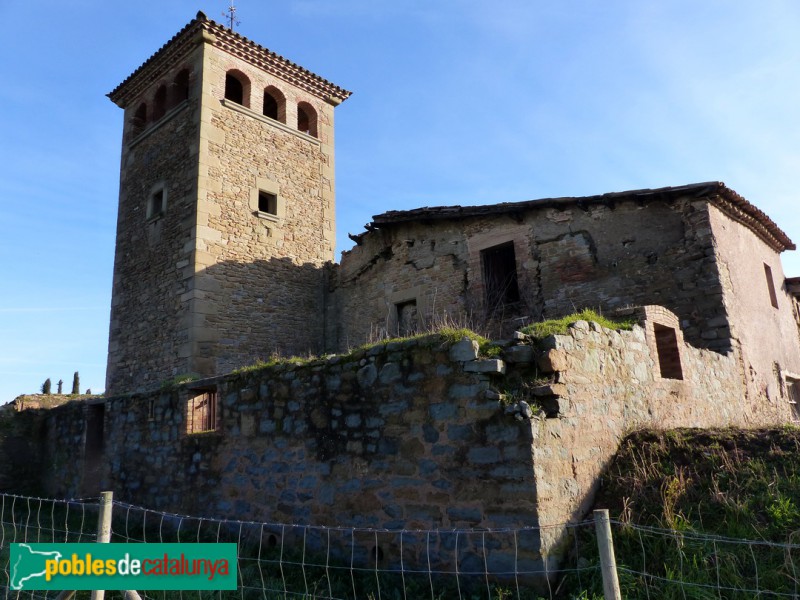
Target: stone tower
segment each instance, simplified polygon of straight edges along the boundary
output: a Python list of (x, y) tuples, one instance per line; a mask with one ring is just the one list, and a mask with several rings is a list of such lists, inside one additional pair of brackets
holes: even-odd
[(333, 259), (335, 238), (334, 135), (333, 111), (350, 93), (200, 14), (108, 95), (124, 112), (120, 187), (107, 374), (107, 395), (157, 387), (162, 381), (186, 374), (212, 376), (269, 356), (272, 352), (297, 353), (319, 350), (323, 338), (324, 264)]

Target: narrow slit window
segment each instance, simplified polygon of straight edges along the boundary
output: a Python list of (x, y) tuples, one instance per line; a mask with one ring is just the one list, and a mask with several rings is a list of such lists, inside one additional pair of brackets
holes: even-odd
[(218, 398), (216, 390), (195, 391), (195, 395), (189, 399), (187, 409), (187, 433), (199, 433), (215, 431), (219, 429), (220, 418), (218, 402)]
[(774, 308), (778, 308), (778, 301), (774, 281), (773, 275), (770, 266), (764, 263), (764, 269), (768, 290), (771, 303)]
[(654, 333), (661, 377), (667, 379), (672, 379), (683, 380), (680, 352), (676, 332), (673, 328), (654, 323)]
[(258, 208), (259, 212), (265, 213), (277, 216), (277, 196), (276, 194), (263, 191), (259, 191), (258, 204)]
[(163, 188), (159, 188), (152, 193), (149, 199), (147, 210), (147, 219), (153, 219), (163, 215), (166, 209), (165, 192)]
[(481, 251), (481, 258), (487, 306), (490, 313), (507, 304), (518, 302), (520, 298), (517, 275), (515, 253), (513, 241)]

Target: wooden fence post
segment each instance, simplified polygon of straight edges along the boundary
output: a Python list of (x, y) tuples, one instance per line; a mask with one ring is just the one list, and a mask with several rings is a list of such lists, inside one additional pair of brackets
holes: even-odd
[(607, 509), (593, 510), (594, 516), (601, 567), (605, 600), (623, 600), (620, 591), (615, 559), (609, 513)]
[[(111, 535), (111, 525), (113, 501), (113, 491), (105, 491), (101, 493), (99, 509), (97, 532), (97, 543), (109, 543)], [(104, 600), (104, 590), (95, 590), (91, 592), (91, 600)]]

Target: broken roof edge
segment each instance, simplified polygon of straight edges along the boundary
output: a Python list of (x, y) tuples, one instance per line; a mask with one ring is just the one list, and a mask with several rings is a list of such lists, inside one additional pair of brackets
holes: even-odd
[(416, 221), (423, 222), (515, 213), (546, 208), (564, 209), (570, 206), (609, 205), (618, 201), (655, 199), (674, 200), (689, 195), (698, 198), (706, 198), (729, 217), (747, 227), (777, 252), (796, 249), (795, 244), (766, 214), (722, 182), (712, 181), (678, 186), (614, 192), (591, 196), (547, 198), (524, 201), (472, 206), (448, 206), (426, 207), (402, 211), (388, 211), (372, 217), (373, 221), (365, 226), (366, 231), (351, 237), (358, 238), (356, 242), (372, 230), (390, 227), (397, 224)]
[[(126, 79), (106, 95), (122, 109), (145, 88), (160, 76), (161, 65), (168, 60), (183, 56), (191, 50), (199, 39), (213, 44), (221, 49), (293, 84), (324, 100), (336, 105), (347, 99), (352, 93), (224, 26), (208, 18), (203, 12), (199, 11), (196, 17), (185, 26), (129, 75)], [(202, 39), (196, 36), (201, 31)]]

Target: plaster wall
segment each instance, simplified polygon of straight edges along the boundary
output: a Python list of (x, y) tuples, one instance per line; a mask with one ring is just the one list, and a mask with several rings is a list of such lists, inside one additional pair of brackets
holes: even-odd
[[(739, 342), (748, 395), (768, 397), (771, 402), (784, 403), (789, 401), (785, 384), (787, 373), (797, 378), (800, 373), (800, 345), (793, 298), (787, 291), (780, 256), (749, 230), (736, 222), (713, 206), (710, 214), (724, 294), (724, 299), (730, 322), (731, 334)], [(765, 266), (769, 268), (778, 306), (772, 305)]]

